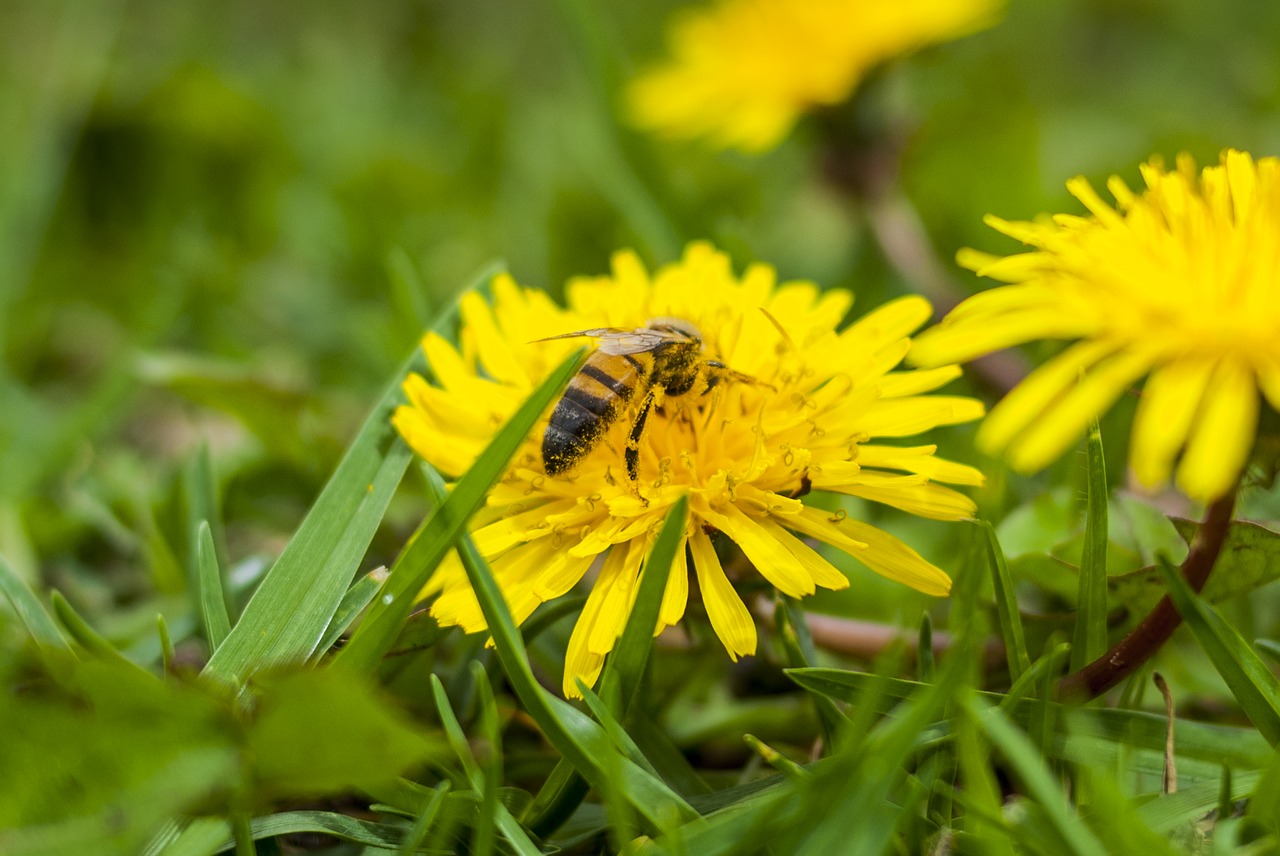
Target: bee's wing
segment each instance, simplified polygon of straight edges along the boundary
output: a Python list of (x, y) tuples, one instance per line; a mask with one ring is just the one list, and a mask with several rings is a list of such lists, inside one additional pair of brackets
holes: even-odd
[(534, 340), (535, 342), (577, 337), (592, 337), (599, 340), (599, 349), (602, 353), (619, 356), (650, 351), (662, 344), (676, 339), (670, 333), (646, 328), (625, 329), (619, 328), (593, 328)]

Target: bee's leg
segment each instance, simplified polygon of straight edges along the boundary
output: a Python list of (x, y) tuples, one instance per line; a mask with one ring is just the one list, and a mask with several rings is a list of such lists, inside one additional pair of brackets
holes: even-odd
[(624, 454), (624, 459), (629, 479), (633, 482), (638, 478), (639, 444), (643, 431), (653, 400), (653, 392), (648, 392), (642, 402), (628, 437)]

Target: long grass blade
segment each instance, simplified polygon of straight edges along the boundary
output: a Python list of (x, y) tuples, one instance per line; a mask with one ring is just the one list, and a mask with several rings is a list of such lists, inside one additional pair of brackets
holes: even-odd
[(994, 594), (1001, 634), (1004, 641), (1011, 679), (1016, 682), (1030, 666), (1030, 659), (1013, 583), (1005, 559), (1004, 553), (997, 538), (994, 527), (987, 521), (979, 523), (984, 529), (988, 562), (992, 575)]
[(0, 556), (0, 591), (6, 598), (34, 641), (40, 646), (47, 648), (70, 650), (70, 645), (52, 617), (28, 585), (4, 559)]
[(1102, 844), (1084, 824), (1072, 814), (1068, 800), (1041, 759), (1039, 754), (1024, 734), (1014, 727), (999, 709), (988, 705), (974, 694), (965, 700), (964, 708), (977, 727), (1007, 761), (1029, 797), (1035, 800), (1046, 813), (1054, 830), (1071, 853), (1086, 856), (1107, 852)]
[(1095, 420), (1091, 426), (1086, 442), (1087, 500), (1086, 520), (1079, 576), (1078, 602), (1071, 658), (1071, 670), (1076, 671), (1101, 656), (1107, 650), (1107, 582), (1106, 559), (1108, 539), (1108, 494), (1100, 428)]
[(1280, 744), (1280, 681), (1239, 633), (1226, 620), (1216, 608), (1194, 593), (1175, 569), (1161, 556), (1160, 567), (1165, 577), (1171, 599), (1250, 720), (1261, 734), (1273, 747)]
[[(462, 765), (468, 782), (477, 794), (483, 794), (485, 787), (485, 773), (473, 755), (466, 736), (454, 714), (442, 684), (436, 675), (431, 675), (431, 687), (434, 700), (448, 741)], [(503, 804), (495, 802), (492, 807), (495, 814), (494, 821), (506, 839), (520, 856), (538, 856), (541, 852), (532, 842)]]
[(211, 651), (215, 652), (231, 632), (231, 625), (224, 592), (220, 565), (210, 524), (203, 519), (196, 529), (196, 575), (201, 614), (206, 635)]

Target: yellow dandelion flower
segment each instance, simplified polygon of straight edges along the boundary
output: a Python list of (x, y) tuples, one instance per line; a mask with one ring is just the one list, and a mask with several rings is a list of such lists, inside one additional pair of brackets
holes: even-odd
[[(810, 506), (801, 498), (809, 488), (861, 497), (930, 518), (958, 521), (974, 514), (972, 500), (939, 483), (979, 485), (983, 476), (971, 467), (937, 458), (934, 445), (899, 446), (881, 442), (980, 417), (982, 406), (973, 399), (926, 394), (958, 375), (954, 365), (926, 371), (896, 370), (931, 308), (918, 296), (896, 300), (838, 332), (852, 299), (846, 291), (822, 292), (810, 282), (777, 283), (772, 267), (754, 264), (738, 279), (724, 254), (695, 242), (680, 261), (650, 274), (630, 251), (614, 256), (611, 275), (570, 282), (567, 309), (503, 276), (494, 280), (492, 306), (475, 293), (463, 298), (458, 348), (432, 332), (422, 342), (436, 382), (411, 375), (394, 424), (414, 450), (450, 476), (464, 472), (518, 405), (582, 339), (545, 338), (599, 327), (650, 333), (668, 323), (700, 334), (699, 384), (663, 394), (655, 353), (617, 347), (618, 335), (601, 333), (601, 346), (635, 359), (636, 375), (593, 359), (571, 386), (578, 402), (600, 412), (615, 385), (617, 411), (592, 450), (547, 469), (543, 447), (545, 428), (528, 439), (472, 524), (472, 537), (490, 564), (517, 623), (526, 619), (539, 604), (569, 592), (599, 560), (587, 602), (570, 637), (563, 691), (576, 697), (575, 677), (593, 685), (630, 612), (645, 557), (672, 504), (687, 495), (690, 519), (662, 600), (657, 632), (679, 620), (685, 611), (692, 572), (713, 628), (733, 658), (755, 653), (755, 624), (714, 548), (713, 533), (724, 533), (768, 583), (792, 597), (848, 586), (848, 580), (805, 539), (820, 541), (851, 554), (872, 570), (935, 596), (949, 592), (949, 577), (897, 539), (864, 522)], [(439, 621), (476, 633), (487, 625), (459, 562), (441, 567), (423, 594), (436, 597), (430, 610)], [(637, 439), (635, 425), (647, 390), (656, 394)], [(628, 449), (633, 450), (634, 481), (629, 474)]]
[(968, 34), (990, 24), (1004, 0), (721, 0), (712, 8), (679, 17), (668, 35), (673, 58), (635, 79), (628, 93), (632, 113), (638, 125), (674, 138), (707, 138), (714, 146), (756, 152), (770, 149), (784, 137), (804, 111), (844, 102), (871, 69), (889, 59), (924, 46)]
[(1130, 464), (1138, 481), (1151, 488), (1167, 483), (1177, 458), (1176, 483), (1192, 498), (1208, 502), (1229, 490), (1246, 462), (1257, 426), (1259, 387), (1273, 407), (1280, 407), (1280, 160), (1227, 150), (1218, 164), (1198, 172), (1191, 158), (1182, 156), (1171, 173), (1154, 160), (1141, 168), (1147, 189), (1137, 195), (1115, 176), (1107, 184), (1117, 206), (1105, 203), (1082, 178), (1067, 184), (1091, 216), (1062, 215), (1031, 223), (988, 218), (988, 224), (1036, 249), (1002, 259), (970, 251), (960, 255), (962, 265), (1009, 284), (966, 299), (937, 327), (917, 338), (910, 359), (920, 365), (951, 363), (1038, 338), (1080, 340), (1029, 376), (996, 407), (978, 431), (979, 446), (1006, 453), (1017, 470), (1036, 471), (1054, 460), (1079, 437), (1087, 423), (1147, 373), (1132, 430)]

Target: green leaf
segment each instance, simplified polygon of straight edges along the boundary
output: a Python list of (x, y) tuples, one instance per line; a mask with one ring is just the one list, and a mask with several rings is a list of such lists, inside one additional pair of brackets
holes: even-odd
[(1015, 681), (1030, 667), (1030, 659), (1027, 650), (1025, 636), (1012, 580), (995, 530), (989, 522), (981, 521), (980, 526), (984, 529), (988, 565), (992, 574), (994, 594), (1001, 634), (1005, 647), (1011, 679)]
[(1076, 671), (1101, 656), (1107, 650), (1107, 599), (1108, 493), (1100, 428), (1095, 420), (1092, 424), (1086, 441), (1087, 493), (1086, 521), (1079, 576), (1076, 620), (1071, 655), (1071, 669)]
[(1215, 608), (1191, 591), (1179, 573), (1165, 562), (1161, 566), (1168, 586), (1170, 598), (1249, 718), (1261, 734), (1273, 747), (1280, 743), (1280, 682), (1245, 640)]
[(417, 594), (466, 528), (467, 522), (484, 501), (488, 491), (500, 476), (541, 415), (577, 371), (585, 352), (581, 348), (553, 371), (497, 433), (475, 463), (457, 483), (444, 501), (437, 506), (393, 564), (381, 597), (375, 601), (348, 643), (335, 657), (334, 662), (357, 671), (371, 671), (390, 648), (412, 609)]
[[(1220, 805), (1223, 790), (1220, 782), (1205, 781), (1169, 794), (1159, 796), (1140, 805), (1137, 809), (1147, 827), (1158, 833), (1169, 833), (1176, 829), (1199, 821)], [(1248, 797), (1262, 778), (1262, 771), (1248, 771), (1234, 775), (1229, 775), (1229, 799), (1233, 801)]]
[[(1238, 520), (1232, 522), (1213, 572), (1200, 595), (1211, 603), (1218, 603), (1250, 593), (1280, 577), (1280, 533), (1258, 523)], [(1165, 594), (1165, 585), (1157, 563), (1147, 567), (1111, 578), (1109, 582), (1113, 599), (1126, 605), (1133, 612), (1140, 615), (1148, 613)], [(1172, 523), (1189, 544), (1195, 537), (1199, 523), (1174, 517)]]
[(232, 630), (222, 583), (222, 575), (210, 525), (207, 521), (201, 520), (195, 533), (196, 553), (196, 576), (201, 615), (211, 653), (216, 651)]
[(0, 851), (6, 854), (39, 853), (136, 853), (166, 818), (195, 809), (212, 795), (230, 792), (239, 780), (239, 752), (226, 703), (176, 681), (162, 681), (119, 658), (76, 661), (64, 653), (53, 680), (44, 675), (27, 675), (23, 693), (0, 693), (0, 771)]
[(7, 562), (0, 555), (0, 590), (4, 595), (36, 644), (43, 648), (58, 649), (70, 651), (70, 645), (55, 622), (23, 578), (19, 576)]
[(316, 796), (385, 783), (427, 759), (438, 756), (444, 747), (425, 737), (404, 715), (382, 700), (365, 679), (338, 669), (311, 670), (263, 676), (254, 681), (260, 690), (247, 734), (247, 749), (251, 764), (251, 797), (258, 802), (284, 797)]

